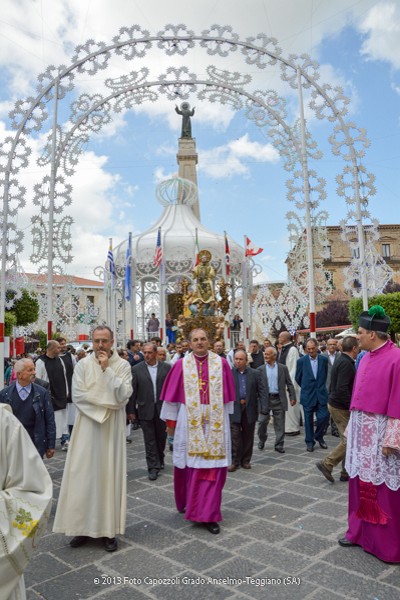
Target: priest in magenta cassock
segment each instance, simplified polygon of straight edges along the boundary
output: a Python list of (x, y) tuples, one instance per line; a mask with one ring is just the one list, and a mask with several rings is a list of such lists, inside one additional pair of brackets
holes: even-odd
[(350, 476), (349, 489), (348, 529), (344, 537), (338, 541), (340, 545), (346, 547), (357, 545), (385, 562), (400, 562), (400, 361), (400, 350), (390, 340), (387, 333), (391, 322), (383, 308), (377, 305), (360, 314), (359, 320), (358, 337), (361, 349), (368, 351), (359, 365), (354, 385), (350, 409), (351, 415), (347, 431), (346, 469)]
[(177, 510), (185, 513), (185, 519), (205, 524), (211, 533), (217, 534), (220, 530), (217, 522), (222, 520), (221, 511), (222, 492), (227, 476), (227, 468), (230, 463), (231, 448), (229, 414), (233, 413), (233, 405), (235, 398), (235, 390), (232, 374), (227, 361), (216, 354), (208, 351), (208, 342), (207, 333), (201, 329), (196, 329), (191, 332), (190, 340), (193, 352), (176, 362), (168, 374), (162, 390), (161, 398), (164, 402), (160, 417), (166, 421), (169, 433), (174, 435), (173, 453), (174, 471), (174, 487)]

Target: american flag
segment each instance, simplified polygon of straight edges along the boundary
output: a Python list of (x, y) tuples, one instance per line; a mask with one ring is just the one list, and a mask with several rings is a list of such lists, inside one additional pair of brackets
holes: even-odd
[(161, 235), (161, 226), (158, 230), (156, 246), (155, 252), (153, 260), (153, 264), (157, 267), (161, 266), (163, 256), (162, 256)]

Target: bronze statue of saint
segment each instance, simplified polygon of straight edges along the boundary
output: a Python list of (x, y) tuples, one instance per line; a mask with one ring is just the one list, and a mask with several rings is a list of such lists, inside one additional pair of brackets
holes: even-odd
[(177, 105), (175, 108), (176, 113), (182, 116), (182, 121), (181, 138), (192, 138), (191, 121), (190, 117), (194, 115), (196, 109), (190, 109), (190, 104), (186, 102), (183, 102), (180, 107), (180, 110)]
[(215, 278), (215, 272), (210, 263), (212, 256), (208, 250), (203, 250), (199, 252), (199, 264), (193, 269), (193, 277), (197, 283), (194, 302), (200, 300), (203, 304), (208, 304), (215, 301), (213, 282)]

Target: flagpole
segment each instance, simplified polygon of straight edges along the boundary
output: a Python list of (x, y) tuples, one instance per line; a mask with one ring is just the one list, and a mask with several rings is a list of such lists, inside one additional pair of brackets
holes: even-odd
[(166, 289), (165, 280), (164, 261), (164, 257), (162, 239), (162, 231), (160, 226), (160, 233), (161, 255), (161, 261), (159, 269), (159, 275), (160, 279), (159, 283), (160, 291), (160, 321), (159, 336), (163, 343), (164, 339), (165, 323), (166, 318), (165, 303), (165, 287)]
[(196, 226), (195, 231), (195, 254), (194, 263), (194, 267), (197, 266), (198, 262), (199, 247), (198, 234), (198, 229)]
[[(110, 321), (109, 325), (113, 332), (114, 336), (114, 342), (116, 343), (117, 334), (115, 326), (116, 322), (115, 317), (115, 292), (114, 294), (115, 277), (113, 271), (112, 273), (113, 267), (109, 259), (110, 279), (111, 279), (110, 296)], [(109, 246), (112, 253), (113, 243), (112, 238), (109, 238)]]
[(126, 333), (127, 321), (126, 314), (127, 304), (123, 288), (122, 291), (122, 296), (121, 300), (122, 306), (122, 336), (123, 344), (126, 344)]
[[(128, 244), (126, 254), (126, 258), (124, 290), (124, 294), (125, 300), (129, 302), (129, 339), (134, 339), (135, 316), (135, 312), (134, 307), (135, 307), (136, 299), (134, 296), (134, 288), (132, 285), (132, 281), (134, 276), (132, 273), (133, 269), (132, 246), (132, 234), (133, 233), (129, 232), (128, 239)], [(124, 328), (124, 334), (126, 331)]]
[(104, 270), (104, 278), (103, 293), (105, 294), (106, 308), (106, 323), (110, 323), (110, 313), (109, 292), (109, 278), (108, 263), (108, 259), (107, 259)]
[(247, 237), (245, 234), (244, 239), (244, 250), (243, 273), (242, 299), (243, 313), (244, 339), (245, 339), (246, 349), (248, 346), (249, 337), (248, 324), (248, 268), (246, 252), (247, 244)]
[(251, 269), (249, 272), (249, 329), (250, 339), (253, 339), (253, 320), (252, 309), (253, 287), (253, 274)]
[(304, 111), (300, 67), (298, 67), (297, 72), (299, 101), (299, 105), (301, 132), (301, 157), (303, 177), (303, 183), (304, 201), (306, 214), (305, 219), (306, 223), (307, 247), (308, 288), (309, 300), (310, 338), (316, 338), (316, 322), (314, 269), (313, 243), (312, 236), (311, 209), (309, 174), (307, 157), (306, 136)]
[[(229, 280), (231, 271), (230, 266), (230, 250), (228, 240), (227, 233), (228, 232), (224, 231), (224, 238), (225, 270), (225, 281), (227, 285)], [(226, 349), (228, 345), (228, 339), (230, 342), (230, 322), (228, 328), (226, 327), (224, 322), (224, 342)], [(233, 297), (233, 293), (231, 290), (231, 302)], [(233, 290), (233, 284), (230, 289)], [(225, 322), (225, 314), (224, 316), (224, 320)], [(233, 316), (232, 319), (233, 321)]]
[(131, 297), (130, 301), (131, 305), (131, 320), (130, 339), (135, 339), (136, 333), (137, 306), (136, 305), (137, 301), (136, 288), (136, 261), (131, 255)]

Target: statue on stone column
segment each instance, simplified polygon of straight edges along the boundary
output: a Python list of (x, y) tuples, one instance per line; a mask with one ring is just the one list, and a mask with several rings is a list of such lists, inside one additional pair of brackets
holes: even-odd
[(176, 113), (182, 116), (182, 121), (181, 138), (187, 138), (192, 139), (191, 122), (191, 118), (195, 112), (195, 108), (190, 109), (190, 104), (186, 102), (183, 102), (180, 107), (180, 110), (177, 105), (175, 108)]

